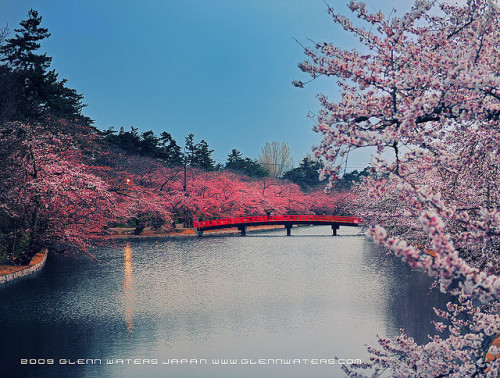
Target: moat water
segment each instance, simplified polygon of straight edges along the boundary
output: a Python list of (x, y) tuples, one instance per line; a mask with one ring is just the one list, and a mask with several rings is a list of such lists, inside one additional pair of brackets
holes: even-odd
[(0, 288), (1, 351), (0, 364), (3, 376), (12, 377), (265, 377), (329, 377), (344, 376), (339, 365), (369, 358), (365, 345), (376, 345), (378, 336), (395, 337), (402, 328), (418, 341), (425, 342), (428, 334), (435, 333), (431, 321), (436, 319), (432, 307), (444, 307), (447, 297), (430, 288), (432, 279), (379, 250), (355, 228), (340, 228), (338, 236), (332, 237), (330, 227), (301, 227), (292, 229), (292, 236), (287, 238), (285, 229), (248, 234), (244, 237), (224, 235), (182, 238), (153, 238), (118, 240), (112, 246), (95, 248), (91, 252), (94, 256), (50, 255), (45, 268), (37, 275)]

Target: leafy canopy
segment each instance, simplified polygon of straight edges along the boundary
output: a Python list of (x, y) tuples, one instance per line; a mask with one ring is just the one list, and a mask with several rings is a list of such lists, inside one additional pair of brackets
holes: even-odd
[(238, 172), (250, 177), (257, 177), (257, 178), (269, 176), (269, 172), (262, 167), (258, 162), (251, 159), (247, 157), (243, 157), (241, 152), (235, 149), (233, 149), (230, 155), (228, 155), (227, 161), (224, 168), (233, 171)]
[(20, 120), (39, 120), (49, 116), (78, 121), (90, 124), (91, 120), (82, 114), (82, 110), (86, 105), (82, 103), (83, 96), (73, 89), (66, 86), (67, 79), (58, 79), (58, 74), (53, 70), (49, 70), (52, 58), (40, 52), (41, 42), (50, 36), (48, 29), (41, 26), (42, 18), (36, 10), (31, 9), (28, 13), (28, 18), (20, 22), (20, 29), (15, 29), (16, 35), (3, 41), (0, 47), (0, 54), (3, 64), (0, 68), (0, 91), (8, 95), (9, 101), (0, 102), (5, 108), (0, 110), (1, 122)]

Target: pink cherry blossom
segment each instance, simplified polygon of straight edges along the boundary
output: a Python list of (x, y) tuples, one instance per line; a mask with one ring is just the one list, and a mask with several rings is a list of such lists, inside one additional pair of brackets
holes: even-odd
[[(498, 3), (487, 0), (469, 0), (464, 4), (416, 0), (410, 11), (401, 16), (394, 12), (386, 16), (380, 13), (369, 13), (364, 2), (351, 1), (348, 8), (366, 25), (328, 9), (333, 21), (358, 38), (361, 47), (346, 51), (328, 43), (319, 43), (305, 51), (308, 60), (300, 64), (301, 70), (313, 76), (334, 76), (342, 95), (338, 102), (332, 102), (325, 96), (318, 96), (322, 108), (315, 129), (324, 138), (316, 150), (316, 156), (322, 156), (329, 162), (324, 171), (333, 184), (349, 151), (374, 146), (379, 154), (372, 159), (373, 175), (356, 188), (356, 213), (365, 220), (374, 242), (384, 246), (416, 269), (422, 269), (435, 278), (441, 290), (459, 296), (467, 305), (439, 310), (447, 321), (435, 325), (438, 331), (448, 330), (450, 336), (434, 337), (426, 345), (418, 345), (404, 333), (394, 340), (380, 338), (380, 348), (368, 348), (373, 356), (371, 362), (357, 367), (374, 369), (375, 376), (385, 371), (394, 376), (498, 376), (499, 361), (485, 361), (491, 336), (500, 332), (497, 313), (500, 296), (500, 209), (500, 73), (498, 67), (500, 60), (500, 17)], [(353, 376), (357, 370), (345, 369)], [(464, 313), (469, 321), (462, 323)]]

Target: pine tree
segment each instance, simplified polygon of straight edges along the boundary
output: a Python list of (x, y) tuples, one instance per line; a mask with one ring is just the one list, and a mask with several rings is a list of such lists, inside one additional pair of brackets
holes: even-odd
[(83, 121), (89, 125), (92, 121), (87, 117), (83, 116), (81, 112), (84, 106), (82, 102), (83, 96), (73, 89), (66, 87), (66, 79), (59, 80), (55, 70), (49, 70), (52, 59), (45, 53), (39, 53), (40, 42), (51, 35), (47, 28), (41, 27), (42, 17), (32, 8), (28, 13), (28, 18), (20, 22), (21, 28), (15, 30), (16, 36), (8, 39), (0, 47), (1, 59), (4, 63), (3, 70), (14, 74), (17, 78), (16, 82), (21, 94), (15, 108), (15, 112), (9, 120), (26, 120), (39, 119), (51, 115), (61, 118)]
[(226, 164), (224, 168), (230, 170), (245, 174), (250, 177), (265, 177), (269, 176), (269, 172), (262, 167), (259, 163), (247, 157), (243, 158), (241, 152), (235, 149), (233, 149), (230, 155), (228, 155)]
[(324, 181), (320, 181), (319, 176), (319, 172), (323, 167), (323, 161), (314, 159), (309, 156), (307, 156), (300, 162), (299, 167), (293, 169), (289, 171), (284, 174), (283, 178), (289, 180), (298, 185), (304, 190), (311, 189), (319, 186), (326, 183)]
[(215, 161), (211, 158), (211, 154), (215, 151), (214, 150), (210, 150), (208, 144), (205, 140), (201, 140), (197, 145), (196, 143), (196, 149), (193, 162), (193, 165), (204, 170), (210, 171), (215, 169)]
[(16, 37), (8, 39), (6, 45), (2, 47), (1, 51), (5, 56), (1, 61), (7, 61), (10, 65), (24, 71), (32, 70), (33, 71), (46, 70), (50, 65), (52, 58), (46, 56), (46, 54), (36, 54), (35, 51), (39, 49), (40, 45), (39, 41), (49, 37), (48, 29), (40, 27), (42, 17), (38, 15), (37, 11), (31, 9), (28, 13), (28, 19), (20, 22), (22, 29), (15, 29)]
[(169, 166), (181, 166), (183, 163), (181, 148), (173, 138), (170, 133), (164, 131), (160, 134), (160, 138), (158, 143), (159, 155), (159, 159)]
[(215, 162), (211, 157), (211, 154), (215, 151), (209, 149), (208, 143), (204, 140), (194, 145), (194, 134), (190, 134), (186, 137), (185, 152), (185, 158), (188, 165), (195, 168), (199, 168), (204, 170), (211, 171), (216, 169)]

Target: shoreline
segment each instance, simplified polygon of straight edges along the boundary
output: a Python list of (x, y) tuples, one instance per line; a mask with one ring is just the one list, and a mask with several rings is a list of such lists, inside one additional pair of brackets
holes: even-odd
[[(171, 231), (161, 230), (157, 231), (147, 228), (139, 234), (133, 234), (134, 228), (113, 228), (109, 230), (113, 233), (110, 235), (110, 239), (123, 238), (159, 237), (197, 237), (197, 231), (193, 228), (178, 228)], [(232, 228), (216, 230), (210, 230), (204, 231), (204, 235), (240, 234), (241, 232), (236, 228)], [(247, 232), (263, 231), (267, 230), (284, 229), (283, 225), (266, 225), (262, 226), (252, 226), (248, 227)]]
[[(29, 264), (19, 266), (0, 263), (0, 285), (2, 285), (28, 276), (42, 269), (46, 262), (48, 251), (44, 250), (35, 255)], [(154, 231), (146, 228), (142, 233), (137, 235), (133, 234), (134, 228), (113, 228), (110, 237), (112, 239), (139, 238), (158, 237), (162, 238), (193, 237), (198, 237), (197, 232), (192, 228), (182, 228), (166, 231), (167, 230)], [(206, 235), (216, 235), (233, 234), (235, 235), (240, 234), (240, 230), (228, 229), (216, 230), (206, 231)], [(283, 227), (279, 226), (256, 226), (254, 227), (249, 227), (248, 232), (257, 231), (279, 229)]]
[(31, 261), (29, 265), (20, 266), (10, 265), (6, 265), (0, 264), (0, 285), (12, 282), (25, 277), (41, 270), (44, 266), (46, 262), (48, 254), (48, 250), (43, 250), (35, 255)]

